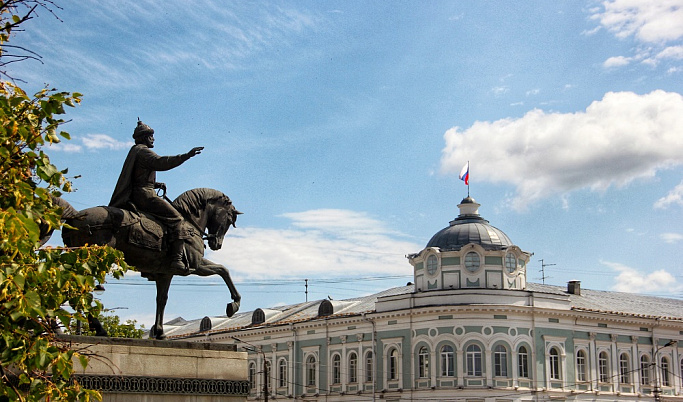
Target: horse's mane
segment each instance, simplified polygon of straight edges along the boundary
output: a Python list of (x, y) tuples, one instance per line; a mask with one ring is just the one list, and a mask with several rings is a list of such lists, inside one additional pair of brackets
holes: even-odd
[(220, 191), (208, 188), (196, 188), (183, 193), (174, 200), (172, 204), (184, 217), (189, 217), (196, 222), (199, 218), (200, 212), (206, 208), (207, 203), (214, 200), (223, 198), (228, 202), (231, 200), (227, 196)]

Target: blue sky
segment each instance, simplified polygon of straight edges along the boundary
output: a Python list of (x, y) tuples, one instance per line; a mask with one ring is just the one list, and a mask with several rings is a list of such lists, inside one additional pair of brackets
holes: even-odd
[[(107, 204), (131, 141), (137, 117), (156, 129), (155, 151), (162, 155), (182, 154), (195, 146), (206, 146), (205, 151), (174, 170), (158, 174), (172, 197), (197, 186), (223, 190), (244, 214), (228, 233), (221, 251), (208, 253), (208, 258), (228, 266), (243, 295), (243, 310), (304, 301), (304, 279), (309, 278), (309, 299), (355, 297), (411, 281), (412, 269), (404, 256), (421, 250), (433, 234), (458, 215), (457, 205), (468, 191), (457, 175), (467, 160), (471, 165), (471, 195), (481, 204), (480, 213), (524, 250), (534, 253), (527, 277), (539, 283), (542, 258), (548, 265), (546, 283), (561, 285), (571, 279), (581, 279), (583, 287), (683, 297), (683, 271), (680, 257), (683, 236), (683, 1), (642, 0), (526, 2), (470, 1), (385, 1), (196, 2), (118, 1), (115, 7), (96, 1), (64, 2), (57, 18), (42, 10), (13, 41), (42, 55), (42, 62), (26, 61), (14, 67), (13, 74), (27, 82), (24, 87), (35, 91), (44, 85), (84, 93), (83, 104), (69, 111), (71, 140), (47, 150), (58, 167), (68, 167), (77, 191), (65, 197), (78, 209)], [(223, 314), (229, 295), (217, 278), (174, 278), (166, 317), (191, 319)], [(150, 324), (154, 312), (154, 286), (133, 273), (121, 281), (110, 280), (101, 299), (123, 317)]]

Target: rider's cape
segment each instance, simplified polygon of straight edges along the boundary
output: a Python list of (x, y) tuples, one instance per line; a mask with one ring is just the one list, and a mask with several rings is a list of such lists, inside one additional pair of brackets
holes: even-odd
[(138, 144), (131, 148), (124, 163), (118, 180), (110, 201), (109, 206), (126, 209), (129, 208), (127, 204), (131, 197), (133, 176), (132, 177), (136, 159), (139, 152), (146, 145)]

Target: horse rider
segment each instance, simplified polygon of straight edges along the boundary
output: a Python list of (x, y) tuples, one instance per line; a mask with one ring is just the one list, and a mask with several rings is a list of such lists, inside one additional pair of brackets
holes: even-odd
[(187, 153), (174, 156), (159, 156), (152, 149), (154, 145), (154, 130), (139, 120), (133, 134), (135, 144), (130, 150), (123, 165), (121, 173), (108, 206), (131, 210), (131, 204), (138, 210), (147, 212), (161, 219), (167, 226), (169, 230), (169, 255), (171, 259), (170, 268), (172, 272), (186, 274), (188, 270), (183, 261), (183, 241), (180, 237), (179, 227), (183, 219), (181, 214), (168, 202), (155, 193), (155, 189), (162, 189), (165, 193), (166, 187), (164, 183), (156, 182), (156, 172), (170, 170), (180, 165), (189, 159), (201, 153), (203, 147), (194, 147)]

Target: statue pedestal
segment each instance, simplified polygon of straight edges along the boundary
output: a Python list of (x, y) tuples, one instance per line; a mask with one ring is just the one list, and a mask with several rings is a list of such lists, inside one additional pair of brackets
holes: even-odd
[(74, 362), (75, 374), (74, 379), (86, 388), (101, 390), (104, 402), (135, 401), (153, 402), (160, 401), (245, 401), (249, 391), (247, 376), (247, 353), (237, 352), (235, 345), (115, 338), (76, 336), (61, 336), (60, 340), (71, 344), (71, 348), (92, 356), (85, 371), (78, 361)]

